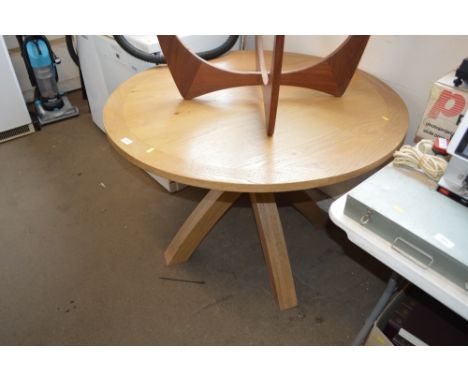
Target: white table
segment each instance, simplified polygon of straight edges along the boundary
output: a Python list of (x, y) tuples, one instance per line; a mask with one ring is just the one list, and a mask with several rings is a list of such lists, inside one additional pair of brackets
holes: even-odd
[(462, 289), (443, 276), (431, 269), (424, 269), (418, 266), (392, 249), (391, 244), (344, 214), (344, 210), (346, 199), (346, 194), (332, 203), (329, 212), (330, 217), (332, 221), (346, 232), (349, 240), (358, 246), (415, 285), (463, 317), (468, 320), (468, 292)]

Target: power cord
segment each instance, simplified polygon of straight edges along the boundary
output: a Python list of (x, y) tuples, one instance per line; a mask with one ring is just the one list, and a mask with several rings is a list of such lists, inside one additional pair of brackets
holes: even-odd
[(397, 166), (409, 167), (417, 170), (421, 170), (426, 176), (435, 181), (439, 181), (447, 168), (448, 162), (443, 158), (439, 156), (433, 155), (432, 146), (433, 148), (433, 141), (429, 139), (423, 139), (413, 147), (408, 145), (402, 146), (400, 150), (396, 151), (393, 155), (394, 159), (393, 163)]

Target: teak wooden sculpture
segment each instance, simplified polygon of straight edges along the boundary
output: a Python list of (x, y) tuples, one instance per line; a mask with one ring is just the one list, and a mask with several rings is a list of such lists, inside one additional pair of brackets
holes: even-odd
[(357, 67), (369, 39), (369, 35), (355, 36), (350, 36), (332, 53), (315, 64), (303, 66), (295, 69), (282, 72), (285, 35), (275, 36), (271, 67), (268, 71), (266, 67), (261, 36), (256, 36), (256, 47), (257, 71), (250, 72), (227, 70), (218, 67), (204, 60), (193, 53), (174, 35), (157, 35), (159, 42), (172, 76), (180, 93), (184, 99), (191, 99), (204, 94), (219, 90), (233, 87), (259, 85), (263, 87), (263, 98), (267, 135), (272, 136), (274, 132), (279, 96), (280, 85), (298, 86), (318, 90), (339, 97), (344, 93)]

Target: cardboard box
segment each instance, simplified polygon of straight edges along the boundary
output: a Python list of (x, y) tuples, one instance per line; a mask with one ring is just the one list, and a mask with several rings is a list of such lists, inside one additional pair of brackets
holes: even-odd
[(468, 321), (458, 315), (426, 293), (413, 285), (408, 285), (399, 292), (386, 306), (381, 314), (377, 319), (365, 343), (366, 346), (422, 345), (447, 346), (468, 346)]
[(416, 140), (425, 139), (433, 139), (436, 137), (442, 137), (447, 139), (451, 139), (468, 108), (468, 85), (463, 82), (458, 88), (454, 86), (453, 81), (455, 78), (455, 72), (454, 70), (433, 84), (426, 109), (416, 135)]
[(365, 342), (364, 346), (394, 346), (390, 339), (386, 336), (383, 330), (384, 325), (385, 325), (389, 315), (394, 309), (395, 306), (400, 303), (403, 297), (403, 293), (401, 290), (386, 306), (375, 322)]
[(394, 346), (392, 343), (381, 330), (377, 325), (375, 322), (369, 334), (365, 343), (365, 346)]

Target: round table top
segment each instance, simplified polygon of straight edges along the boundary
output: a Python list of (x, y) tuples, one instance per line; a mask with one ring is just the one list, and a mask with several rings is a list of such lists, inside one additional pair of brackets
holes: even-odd
[[(313, 90), (287, 86), (281, 86), (275, 132), (271, 138), (266, 135), (261, 87), (256, 86), (227, 89), (204, 95), (192, 100), (184, 100), (180, 95), (167, 67), (158, 67), (136, 74), (115, 90), (106, 103), (104, 111), (104, 123), (109, 139), (124, 156), (139, 167), (177, 182), (209, 189), (246, 192), (276, 192), (306, 189), (337, 183), (362, 174), (384, 163), (401, 144), (408, 129), (408, 114), (405, 104), (392, 89), (376, 78), (362, 71), (357, 71), (343, 97), (335, 97)], [(238, 51), (213, 61), (225, 68), (239, 70), (254, 70), (255, 60), (253, 51)], [(283, 69), (317, 58), (285, 52)]]

